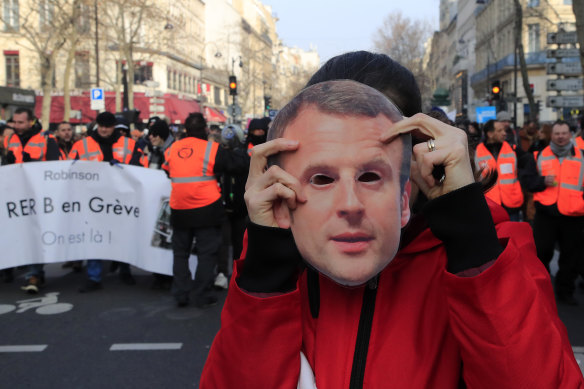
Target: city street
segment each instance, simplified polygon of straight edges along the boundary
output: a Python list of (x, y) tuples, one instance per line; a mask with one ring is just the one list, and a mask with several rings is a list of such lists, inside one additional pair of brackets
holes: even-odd
[[(20, 290), (23, 273), (19, 271), (19, 277), (11, 284), (0, 284), (0, 313), (8, 310), (7, 305), (17, 306), (15, 310), (0, 315), (0, 358), (4, 372), (0, 387), (55, 388), (191, 388), (196, 387), (212, 340), (219, 327), (221, 307), (227, 292), (219, 292), (221, 304), (204, 310), (193, 307), (177, 308), (169, 292), (149, 289), (153, 278), (150, 274), (134, 268), (133, 272), (137, 282), (135, 286), (123, 285), (116, 274), (109, 274), (105, 277), (103, 290), (83, 295), (76, 290), (85, 280), (85, 274), (62, 269), (59, 264), (46, 265), (47, 283), (38, 295), (28, 295)], [(58, 305), (51, 304), (41, 307), (33, 301), (25, 302), (21, 300), (39, 299), (58, 291)], [(57, 312), (70, 308), (67, 312)]]
[[(197, 387), (203, 365), (214, 336), (220, 325), (221, 306), (227, 293), (223, 291), (218, 292), (221, 304), (205, 310), (192, 307), (177, 309), (169, 292), (149, 289), (153, 277), (148, 273), (134, 268), (133, 272), (138, 285), (129, 286), (122, 284), (116, 273), (105, 276), (103, 290), (87, 294), (78, 293), (77, 289), (85, 279), (84, 273), (75, 273), (56, 264), (46, 265), (47, 283), (39, 295), (25, 295), (19, 288), (23, 278), (22, 269), (17, 272), (18, 277), (13, 284), (0, 284), (0, 358), (3, 368), (2, 387), (53, 388), (101, 388), (108, 387), (149, 388), (153, 387), (190, 388)], [(559, 305), (559, 313), (568, 329), (570, 339), (580, 365), (584, 369), (584, 292), (581, 288), (576, 295), (581, 306), (574, 307)]]

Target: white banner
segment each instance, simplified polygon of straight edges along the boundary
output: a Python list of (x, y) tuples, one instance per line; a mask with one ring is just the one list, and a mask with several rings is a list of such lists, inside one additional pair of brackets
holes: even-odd
[[(18, 164), (0, 167), (0, 269), (35, 263), (49, 263), (73, 260), (95, 259), (116, 260), (131, 264), (148, 271), (172, 275), (172, 253), (171, 249), (168, 200), (171, 187), (170, 182), (163, 171), (127, 165), (113, 165), (101, 162), (75, 161), (53, 161)], [(191, 256), (191, 269), (196, 267), (196, 256)]]

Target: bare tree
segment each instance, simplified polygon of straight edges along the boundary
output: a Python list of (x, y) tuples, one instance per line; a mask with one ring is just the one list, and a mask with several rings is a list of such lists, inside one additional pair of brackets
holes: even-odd
[(8, 32), (15, 33), (17, 37), (24, 38), (20, 44), (27, 49), (34, 51), (37, 55), (39, 63), (38, 69), (43, 97), (41, 121), (46, 127), (50, 123), (51, 94), (53, 87), (56, 58), (67, 41), (66, 32), (71, 22), (71, 4), (73, 0), (30, 0), (27, 7), (20, 7), (19, 23), (17, 28), (9, 21), (4, 19), (4, 15), (0, 16), (0, 20), (5, 24)]
[(429, 93), (429, 78), (423, 73), (423, 59), (425, 51), (425, 43), (430, 36), (432, 30), (430, 25), (427, 21), (419, 20), (413, 20), (403, 15), (400, 10), (387, 15), (383, 22), (382, 26), (378, 29), (373, 38), (375, 49), (386, 54), (410, 70), (414, 74), (423, 96)]
[(133, 97), (135, 65), (136, 59), (134, 55), (138, 46), (148, 47), (148, 39), (156, 40), (157, 33), (150, 31), (149, 35), (146, 31), (146, 21), (159, 19), (161, 12), (156, 6), (154, 0), (102, 0), (99, 4), (101, 10), (100, 23), (107, 39), (108, 51), (116, 53), (116, 64), (115, 79), (106, 77), (106, 82), (114, 86), (116, 93), (116, 110), (121, 110), (120, 96), (123, 70), (125, 69), (128, 85), (128, 109), (134, 109)]
[(515, 53), (519, 58), (520, 69), (522, 77), (523, 88), (528, 100), (530, 110), (529, 114), (530, 120), (536, 120), (539, 113), (534, 97), (533, 91), (530, 86), (529, 79), (522, 38), (523, 16), (523, 12), (521, 4), (519, 0), (514, 0), (515, 14), (515, 22), (514, 26), (515, 36)]

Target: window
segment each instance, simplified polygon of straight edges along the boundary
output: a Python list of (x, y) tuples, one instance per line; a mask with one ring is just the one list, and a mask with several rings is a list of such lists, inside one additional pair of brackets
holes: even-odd
[(536, 52), (540, 51), (540, 25), (538, 24), (529, 24), (528, 27), (528, 52)]
[(6, 86), (11, 87), (20, 87), (20, 77), (19, 60), (19, 56), (17, 53), (13, 53), (9, 54), (5, 53), (6, 75)]
[(173, 72), (172, 89), (177, 90), (177, 75), (176, 71)]
[(538, 7), (540, 5), (540, 1), (538, 0), (528, 0), (527, 7)]
[(167, 88), (170, 89), (171, 89), (172, 83), (172, 72), (169, 67), (168, 69), (167, 67)]
[(89, 6), (85, 4), (77, 4), (78, 10), (78, 16), (75, 22), (75, 27), (78, 34), (85, 35), (90, 33), (92, 20), (91, 16), (92, 16), (93, 12)]
[(218, 105), (221, 105), (221, 90), (219, 87), (215, 86), (214, 87), (214, 103)]
[(53, 1), (47, 0), (39, 0), (39, 26), (41, 30), (46, 29), (50, 29), (53, 21), (54, 15), (54, 5)]
[(563, 0), (563, 4), (566, 5), (572, 5), (572, 0)]
[(153, 80), (152, 70), (153, 66), (153, 63), (149, 62), (142, 61), (135, 64), (134, 79), (134, 84), (142, 84), (146, 81)]
[(75, 55), (75, 88), (86, 88), (91, 85), (90, 74), (90, 69), (89, 56), (88, 52), (76, 52)]
[(229, 102), (228, 97), (227, 89), (222, 90), (224, 91), (224, 105), (228, 105)]
[(18, 31), (19, 29), (19, 0), (3, 0), (3, 11), (4, 27), (4, 31), (9, 31), (13, 30)]

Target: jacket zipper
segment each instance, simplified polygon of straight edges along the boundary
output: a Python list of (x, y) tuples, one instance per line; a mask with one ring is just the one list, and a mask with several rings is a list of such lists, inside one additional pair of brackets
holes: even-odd
[(364, 376), (373, 319), (374, 313), (377, 290), (378, 276), (369, 281), (364, 291), (361, 311), (356, 341), (352, 368), (349, 389), (362, 389), (364, 382)]

